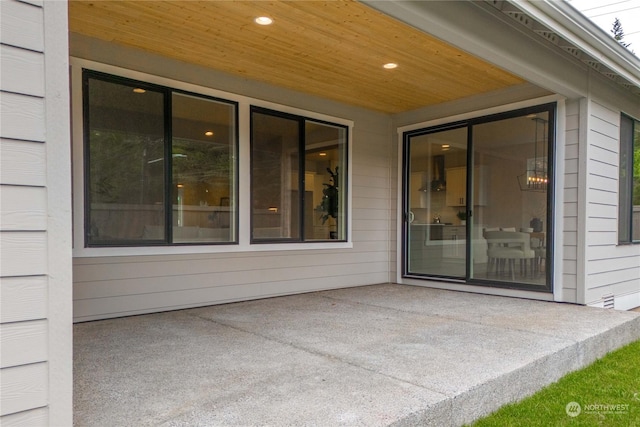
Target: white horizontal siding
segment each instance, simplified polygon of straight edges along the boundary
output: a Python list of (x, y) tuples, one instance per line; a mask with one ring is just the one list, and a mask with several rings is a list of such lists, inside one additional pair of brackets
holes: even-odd
[(17, 322), (35, 319), (43, 319), (47, 317), (47, 280), (46, 276), (29, 276), (27, 277), (11, 277), (3, 278), (0, 287), (0, 323)]
[(15, 413), (10, 415), (3, 416), (1, 419), (3, 427), (47, 427), (51, 425), (49, 421), (49, 412), (47, 407), (41, 407), (33, 410)]
[[(100, 263), (95, 262), (90, 258), (76, 260), (74, 268), (74, 282), (79, 284), (101, 280), (123, 280), (133, 277), (155, 279), (165, 277), (199, 276), (205, 274), (223, 274), (232, 275), (239, 282), (244, 282), (253, 277), (261, 280), (260, 274), (264, 273), (275, 280), (290, 277), (304, 277), (311, 274), (300, 270), (312, 268), (319, 270), (329, 265), (335, 270), (349, 270), (354, 265), (371, 263), (375, 264), (385, 259), (385, 254), (377, 252), (352, 252), (348, 250), (329, 250), (325, 252), (319, 251), (266, 254), (262, 253), (251, 256), (232, 257), (227, 254), (193, 257), (189, 255), (171, 258), (163, 257), (157, 261), (152, 257), (132, 257), (124, 262), (116, 260), (109, 262), (110, 258), (99, 258)], [(221, 282), (227, 283), (229, 279), (221, 277)], [(330, 275), (326, 271), (322, 275)]]
[[(63, 280), (65, 270), (70, 271), (70, 262), (57, 262), (50, 268), (48, 258), (51, 253), (64, 254), (70, 227), (63, 227), (51, 234), (51, 224), (58, 224), (60, 218), (68, 218), (63, 206), (70, 197), (68, 179), (51, 179), (47, 175), (66, 170), (70, 159), (68, 152), (69, 107), (66, 94), (68, 90), (67, 4), (63, 2), (25, 1), (5, 0), (0, 2), (0, 115), (0, 260), (0, 417), (0, 424), (7, 426), (71, 425), (71, 341), (70, 316), (66, 320), (64, 315), (71, 299)], [(55, 283), (55, 293), (49, 295), (48, 284)], [(57, 146), (68, 153), (57, 156)], [(52, 209), (50, 196), (55, 201)], [(50, 365), (54, 372), (50, 378)]]
[(0, 63), (0, 73), (1, 85), (4, 91), (5, 91), (40, 97), (44, 97), (44, 55), (40, 52), (36, 52), (17, 48), (12, 46), (0, 45), (0, 57), (3, 59)]
[(18, 322), (4, 324), (0, 324), (0, 368), (4, 368), (34, 363), (47, 361), (47, 329), (48, 325), (46, 320), (34, 320), (36, 321)]
[(42, 275), (47, 273), (47, 237), (45, 232), (8, 232), (4, 231), (0, 233), (0, 255), (2, 260), (2, 264), (0, 272), (0, 277), (21, 276)]
[[(350, 275), (340, 275), (332, 277), (310, 277), (303, 280), (288, 280), (272, 282), (264, 282), (243, 284), (213, 288), (203, 288), (182, 290), (174, 286), (175, 291), (163, 292), (149, 295), (123, 294), (119, 296), (106, 298), (94, 298), (87, 300), (74, 300), (74, 316), (76, 321), (82, 321), (184, 308), (269, 297), (337, 288), (386, 282), (387, 274), (386, 268), (383, 272), (367, 272)], [(131, 285), (136, 286), (135, 280)]]
[(0, 4), (0, 41), (2, 44), (9, 45), (40, 52), (44, 51), (44, 15), (42, 7), (23, 2), (19, 2), (14, 0), (3, 0)]
[(42, 187), (33, 187), (15, 186), (3, 185), (0, 191), (0, 230), (5, 231), (42, 231), (46, 229), (47, 215), (46, 190)]
[[(46, 406), (48, 402), (48, 368), (47, 363), (36, 363), (31, 364), (7, 368), (0, 370), (0, 416), (11, 414), (36, 408), (40, 408)], [(0, 420), (4, 426), (4, 419), (0, 419)]]
[(564, 139), (564, 164), (562, 169), (564, 173), (564, 185), (562, 198), (555, 203), (563, 203), (563, 222), (562, 283), (555, 286), (562, 285), (562, 292), (561, 297), (563, 301), (576, 302), (578, 282), (577, 275), (577, 261), (579, 253), (577, 245), (578, 218), (579, 156), (579, 143), (580, 105), (578, 101), (566, 102), (566, 123)]
[(598, 304), (604, 296), (612, 294), (616, 296), (640, 294), (640, 247), (636, 245), (618, 245), (618, 212), (619, 136), (620, 110), (593, 100), (590, 103), (590, 110), (588, 139), (589, 147), (587, 163), (588, 173), (586, 226), (585, 226), (586, 250), (585, 254), (586, 288), (585, 303), (590, 304)]
[(4, 139), (0, 139), (0, 183), (10, 185), (39, 186), (44, 186), (46, 182), (46, 163), (45, 144), (37, 142), (33, 142)]
[(44, 141), (45, 129), (45, 123), (44, 119), (45, 113), (44, 99), (40, 98), (11, 93), (4, 93), (0, 99), (0, 114), (3, 118), (2, 127), (0, 130), (0, 137), (10, 139), (21, 139), (33, 141)]

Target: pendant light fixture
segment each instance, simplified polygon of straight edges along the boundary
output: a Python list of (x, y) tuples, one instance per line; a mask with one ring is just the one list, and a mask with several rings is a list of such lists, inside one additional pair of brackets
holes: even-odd
[[(533, 158), (528, 158), (525, 173), (517, 177), (521, 191), (531, 191), (546, 192), (548, 187), (548, 172), (547, 149), (547, 125), (548, 121), (533, 114), (530, 118), (534, 121), (535, 131), (535, 135), (533, 151)], [(538, 140), (540, 134), (541, 141)], [(542, 132), (539, 134), (539, 128)]]

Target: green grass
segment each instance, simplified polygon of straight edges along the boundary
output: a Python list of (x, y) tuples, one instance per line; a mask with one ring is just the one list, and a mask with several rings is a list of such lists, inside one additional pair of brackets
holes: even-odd
[[(545, 426), (640, 426), (640, 341), (636, 341), (603, 357), (584, 369), (569, 374), (535, 394), (519, 402), (507, 405), (490, 415), (475, 422), (472, 426), (476, 427), (499, 426)], [(573, 418), (567, 414), (566, 407), (572, 401), (580, 404), (581, 412)], [(602, 405), (619, 405), (618, 410), (608, 411)]]

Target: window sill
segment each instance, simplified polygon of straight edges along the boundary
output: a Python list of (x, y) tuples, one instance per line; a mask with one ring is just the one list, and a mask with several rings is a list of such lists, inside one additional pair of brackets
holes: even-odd
[(211, 245), (158, 246), (136, 247), (106, 247), (74, 248), (73, 253), (74, 258), (108, 257), (139, 256), (180, 255), (203, 254), (234, 253), (263, 252), (290, 251), (322, 250), (329, 249), (349, 249), (353, 248), (353, 242), (326, 242), (292, 243), (278, 243)]

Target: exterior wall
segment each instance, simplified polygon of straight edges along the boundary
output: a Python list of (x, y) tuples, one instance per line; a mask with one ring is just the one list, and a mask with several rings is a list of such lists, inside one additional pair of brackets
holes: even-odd
[[(167, 78), (244, 96), (302, 110), (350, 120), (354, 123), (351, 145), (351, 224), (352, 244), (306, 244), (303, 248), (286, 244), (272, 245), (265, 249), (264, 245), (243, 246), (247, 251), (233, 247), (212, 249), (212, 253), (170, 253), (142, 256), (91, 256), (90, 251), (81, 254), (82, 241), (76, 240), (74, 263), (74, 320), (80, 321), (198, 306), (318, 290), (389, 282), (390, 184), (390, 118), (383, 115), (244, 80), (198, 67), (72, 35), (71, 40), (71, 55), (75, 56)], [(243, 189), (247, 170), (240, 170), (241, 208), (248, 205), (247, 186)], [(248, 151), (242, 151), (249, 145), (241, 126), (241, 165), (248, 166)], [(248, 219), (248, 213), (241, 212), (240, 239), (248, 239), (248, 221), (243, 222), (243, 215)], [(76, 197), (81, 198), (78, 187), (81, 170), (75, 164)], [(81, 138), (75, 131), (74, 142), (76, 159)], [(75, 114), (73, 123), (80, 123), (82, 118)], [(240, 122), (247, 117), (240, 107)], [(76, 206), (76, 214), (81, 215), (82, 206)], [(73, 94), (76, 103), (78, 94)]]
[(72, 368), (71, 332), (71, 233), (70, 208), (69, 147), (68, 61), (66, 30), (66, 2), (19, 1), (7, 0), (0, 4), (0, 26), (2, 30), (0, 45), (1, 66), (0, 131), (0, 199), (0, 421), (1, 425), (71, 425)]
[[(618, 172), (619, 160), (620, 118), (623, 102), (612, 104), (616, 98), (610, 93), (606, 101), (597, 100), (593, 97), (587, 101), (585, 115), (587, 140), (585, 156), (586, 169), (585, 186), (585, 205), (584, 266), (585, 288), (584, 303), (603, 307), (605, 298), (613, 296), (615, 309), (629, 309), (640, 305), (640, 245), (618, 245)], [(624, 111), (637, 117), (638, 103), (634, 111)]]
[(559, 300), (567, 302), (577, 302), (578, 284), (578, 274), (577, 270), (578, 258), (578, 212), (579, 160), (580, 100), (566, 101), (566, 124), (564, 144), (564, 163), (562, 168), (564, 177), (564, 187), (557, 203), (563, 203), (563, 220), (561, 225), (563, 242), (562, 253), (562, 272), (561, 279), (562, 291)]

